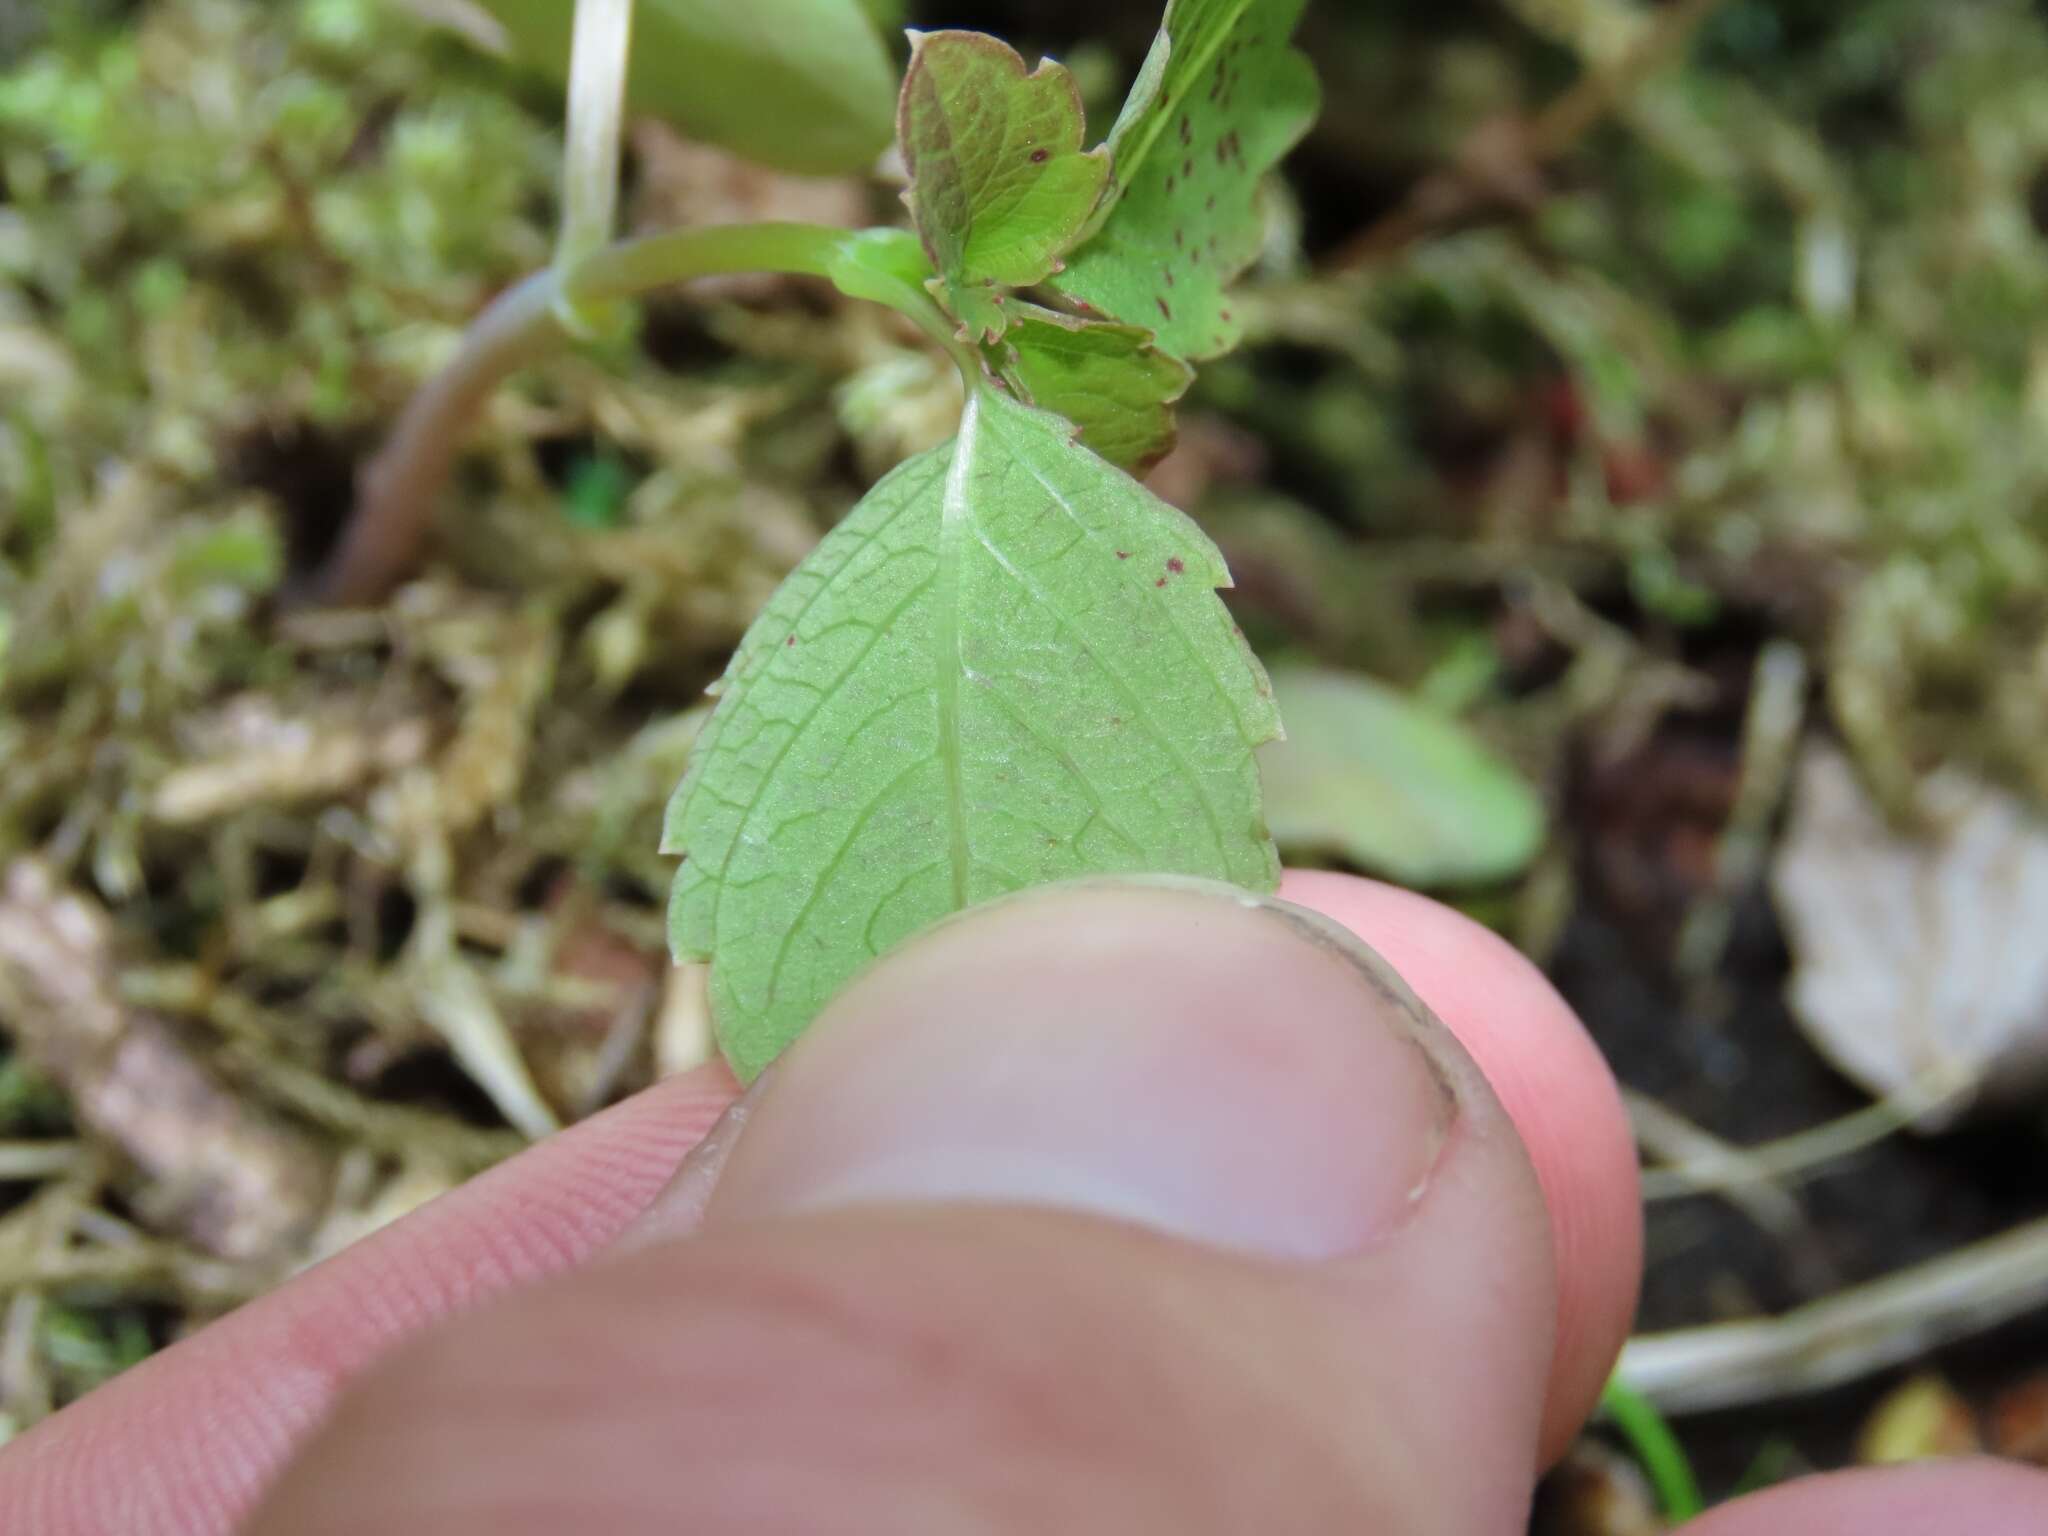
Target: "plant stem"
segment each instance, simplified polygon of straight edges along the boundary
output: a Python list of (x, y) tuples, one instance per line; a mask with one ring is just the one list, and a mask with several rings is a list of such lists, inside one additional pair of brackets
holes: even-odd
[(1704, 1505), (1692, 1467), (1683, 1449), (1654, 1404), (1616, 1378), (1611, 1379), (1602, 1393), (1601, 1410), (1627, 1441), (1653, 1486), (1665, 1517), (1675, 1525), (1687, 1521), (1703, 1511)]
[(385, 445), (361, 473), (356, 502), (335, 551), (317, 582), (317, 598), (334, 605), (361, 605), (379, 600), (414, 566), (432, 521), (433, 506), (448, 478), (465, 428), (497, 386), (514, 371), (552, 354), (570, 340), (560, 315), (564, 301), (575, 306), (628, 298), (663, 286), (706, 276), (759, 270), (825, 276), (833, 253), (848, 236), (848, 231), (792, 222), (680, 230), (605, 247), (582, 259), (565, 275), (554, 269), (534, 274), (499, 295), (470, 328), (452, 360), (409, 401)]
[(682, 229), (622, 242), (592, 253), (567, 274), (564, 285), (571, 299), (579, 303), (628, 298), (659, 287), (704, 276), (745, 272), (769, 272), (828, 277), (833, 256), (851, 232), (842, 229), (801, 223), (762, 223)]
[(616, 212), (624, 95), (630, 44), (633, 0), (577, 0), (572, 44), (563, 181), (563, 214), (554, 263), (556, 270), (566, 273), (611, 241)]
[(334, 551), (318, 579), (317, 594), (321, 601), (344, 606), (367, 604), (383, 597), (412, 566), (431, 522), (433, 504), (448, 477), (464, 428), (505, 376), (553, 351), (565, 337), (554, 308), (559, 286), (555, 272), (543, 270), (502, 293), (471, 326), (454, 358), (408, 402), (388, 440), (359, 476), (356, 500)]

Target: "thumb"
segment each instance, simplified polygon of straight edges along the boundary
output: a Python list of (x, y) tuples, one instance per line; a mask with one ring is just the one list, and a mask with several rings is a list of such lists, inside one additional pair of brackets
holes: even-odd
[(256, 1531), (666, 1531), (683, 1507), (697, 1530), (1385, 1530), (1489, 1536), (1520, 1530), (1537, 1467), (1556, 1306), (1548, 1218), (1521, 1143), (1472, 1062), (1370, 949), (1314, 913), (1204, 885), (1149, 882), (1040, 891), (971, 913), (896, 951), (847, 991), (680, 1174), (617, 1259), (467, 1319), (379, 1372), (286, 1478)]

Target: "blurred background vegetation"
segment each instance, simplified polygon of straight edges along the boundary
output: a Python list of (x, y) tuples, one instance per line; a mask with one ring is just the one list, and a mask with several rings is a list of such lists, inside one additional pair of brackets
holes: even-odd
[[(1275, 771), (1275, 822), (1288, 853), (1437, 888), (1547, 964), (1633, 1090), (1655, 1183), (1644, 1329), (1663, 1333), (1792, 1309), (2042, 1221), (2048, 1125), (2022, 1071), (2048, 1036), (2048, 981), (2025, 967), (2048, 923), (2038, 812), (2048, 788), (2048, 6), (2004, 0), (1312, 0), (1302, 37), (1325, 82), (1325, 115), (1275, 185), (1244, 351), (1205, 370), (1154, 487), (1199, 515), (1233, 562), (1238, 617), (1281, 678), (1299, 743)], [(636, 332), (535, 368), (489, 404), (418, 574), (382, 607), (327, 610), (297, 600), (348, 514), (355, 468), (487, 299), (549, 256), (558, 191), (559, 97), (479, 44), (473, 11), (446, 0), (0, 0), (0, 1424), (15, 1432), (153, 1349), (554, 1127), (706, 1055), (701, 990), (663, 958), (657, 822), (723, 659), (775, 582), (878, 473), (952, 429), (946, 365), (884, 315), (788, 279), (733, 280), (650, 302)], [(2048, 1457), (2041, 1243), (2010, 1328), (1816, 1397), (1760, 1389), (1685, 1428), (1712, 1491), (1817, 1464), (1983, 1441)], [(803, 181), (758, 170), (645, 121), (633, 129), (626, 208), (635, 229), (749, 218), (895, 219), (888, 178)], [(1103, 126), (1158, 20), (1150, 0), (875, 4), (890, 22), (980, 26), (1073, 65)], [(1557, 1531), (1648, 1530), (1587, 1501), (1640, 1499), (1591, 1446), (1547, 1515)], [(1942, 941), (1842, 958), (1885, 880)], [(2010, 995), (2004, 1013), (1864, 1006), (1853, 977), (1889, 996)]]

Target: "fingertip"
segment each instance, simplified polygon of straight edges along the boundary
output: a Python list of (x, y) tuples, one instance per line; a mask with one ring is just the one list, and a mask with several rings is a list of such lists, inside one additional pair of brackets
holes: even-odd
[(1527, 1148), (1548, 1208), (1558, 1273), (1559, 1309), (1556, 1358), (1542, 1439), (1546, 1458), (1555, 1458), (1590, 1414), (1633, 1320), (1642, 1264), (1641, 1205), (1633, 1138), (1615, 1079), (1582, 1024), (1536, 966), (1493, 931), (1434, 900), (1389, 885), (1331, 872), (1292, 871), (1283, 880), (1280, 896), (1340, 922), (1378, 951), (1455, 1034), (1485, 1075)]
[(1843, 1472), (1801, 1479), (1724, 1505), (1684, 1527), (1681, 1536), (1778, 1536), (1789, 1531), (1808, 1536), (1866, 1536), (1874, 1531), (1896, 1536), (2037, 1536), (2048, 1527), (2048, 1473), (2010, 1463), (1975, 1460)]

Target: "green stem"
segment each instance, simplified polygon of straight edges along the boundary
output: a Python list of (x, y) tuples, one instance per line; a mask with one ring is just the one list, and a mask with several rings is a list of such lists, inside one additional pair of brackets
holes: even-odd
[(388, 440), (360, 477), (355, 506), (316, 588), (321, 600), (342, 606), (376, 602), (414, 567), (431, 525), (434, 505), (449, 476), (465, 429), (490, 395), (508, 375), (561, 349), (570, 339), (561, 319), (561, 309), (629, 298), (653, 289), (706, 276), (758, 271), (828, 276), (832, 256), (850, 232), (791, 222), (681, 230), (605, 247), (580, 261), (565, 275), (553, 269), (534, 274), (501, 294), (473, 324), (450, 362), (409, 401)]
[(624, 299), (661, 287), (706, 276), (745, 272), (770, 272), (829, 277), (832, 257), (852, 233), (844, 229), (800, 223), (761, 223), (675, 230), (615, 244), (589, 254), (568, 273), (564, 286), (569, 298), (577, 303)]
[(1677, 1438), (1651, 1401), (1627, 1386), (1617, 1377), (1610, 1379), (1601, 1397), (1601, 1410), (1629, 1444), (1654, 1489), (1668, 1521), (1680, 1524), (1703, 1512), (1704, 1504), (1691, 1464)]

